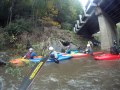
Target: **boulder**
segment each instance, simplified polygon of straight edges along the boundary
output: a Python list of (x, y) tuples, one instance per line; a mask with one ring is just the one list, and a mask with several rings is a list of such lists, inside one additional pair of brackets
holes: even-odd
[(5, 52), (0, 52), (0, 64), (6, 64), (8, 62), (9, 58), (8, 54)]

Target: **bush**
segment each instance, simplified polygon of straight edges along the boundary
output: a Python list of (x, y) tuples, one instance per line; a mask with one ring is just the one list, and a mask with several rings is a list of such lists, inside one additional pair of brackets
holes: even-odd
[(32, 32), (31, 25), (32, 27), (31, 23), (32, 22), (24, 19), (20, 19), (18, 20), (17, 20), (13, 22), (8, 24), (4, 29), (4, 33), (5, 45), (11, 47), (15, 47), (16, 45), (17, 40), (18, 42), (18, 37), (25, 32)]
[(62, 23), (61, 26), (62, 29), (72, 30), (72, 24), (65, 22), (66, 23)]
[(5, 41), (3, 28), (0, 28), (0, 50), (2, 50), (3, 49), (5, 45)]
[(30, 30), (31, 25), (30, 21), (28, 21), (24, 19), (18, 19), (20, 20), (16, 20), (16, 21), (11, 23), (5, 27), (5, 32), (6, 32), (11, 36), (16, 36), (20, 35), (24, 32), (31, 32), (31, 28)]
[(55, 22), (52, 18), (48, 17), (43, 17), (42, 20), (42, 24), (45, 26), (60, 26), (60, 25), (56, 20)]

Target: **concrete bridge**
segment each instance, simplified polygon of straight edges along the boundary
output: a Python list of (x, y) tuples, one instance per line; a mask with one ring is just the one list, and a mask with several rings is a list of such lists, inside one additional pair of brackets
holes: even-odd
[(93, 0), (89, 0), (89, 1), (86, 6), (84, 12), (84, 14), (83, 15), (79, 15), (79, 19), (77, 20), (74, 28), (74, 32), (78, 34), (79, 35), (83, 36), (83, 37), (91, 39), (92, 35), (98, 32), (100, 32), (101, 48), (101, 49), (106, 50), (110, 48), (113, 44), (113, 40), (117, 40), (118, 42), (118, 36), (116, 28), (116, 25), (119, 21), (120, 23), (120, 0)]

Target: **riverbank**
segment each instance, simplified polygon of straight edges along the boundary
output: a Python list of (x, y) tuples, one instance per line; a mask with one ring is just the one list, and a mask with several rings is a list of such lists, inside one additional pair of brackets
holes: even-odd
[(19, 37), (18, 41), (16, 42), (14, 47), (12, 47), (8, 48), (5, 52), (9, 55), (10, 59), (15, 59), (12, 57), (20, 57), (24, 55), (28, 50), (29, 47), (33, 47), (35, 52), (38, 54), (36, 55), (42, 55), (42, 56), (46, 55), (48, 51), (48, 47), (51, 46), (53, 46), (56, 51), (61, 52), (65, 50), (66, 48), (66, 46), (64, 46), (63, 42), (69, 42), (71, 46), (72, 49), (77, 49), (82, 46), (83, 50), (86, 46), (87, 42), (87, 40), (86, 40), (81, 37), (77, 35), (72, 31), (59, 29), (58, 27), (43, 27), (45, 28), (40, 29), (42, 28), (34, 28), (33, 32), (31, 33), (24, 33), (20, 36)]

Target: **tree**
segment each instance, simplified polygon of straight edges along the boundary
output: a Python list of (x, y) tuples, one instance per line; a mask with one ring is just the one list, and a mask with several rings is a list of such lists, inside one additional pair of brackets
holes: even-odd
[(56, 5), (57, 10), (58, 8), (58, 17), (57, 18), (58, 22), (62, 23), (66, 22), (64, 23), (68, 23), (73, 24), (73, 23), (77, 18), (80, 13), (82, 13), (83, 10), (81, 5), (79, 1), (80, 0), (57, 0)]
[(9, 15), (9, 9), (11, 4), (11, 0), (0, 0), (0, 25), (5, 26), (7, 23)]

